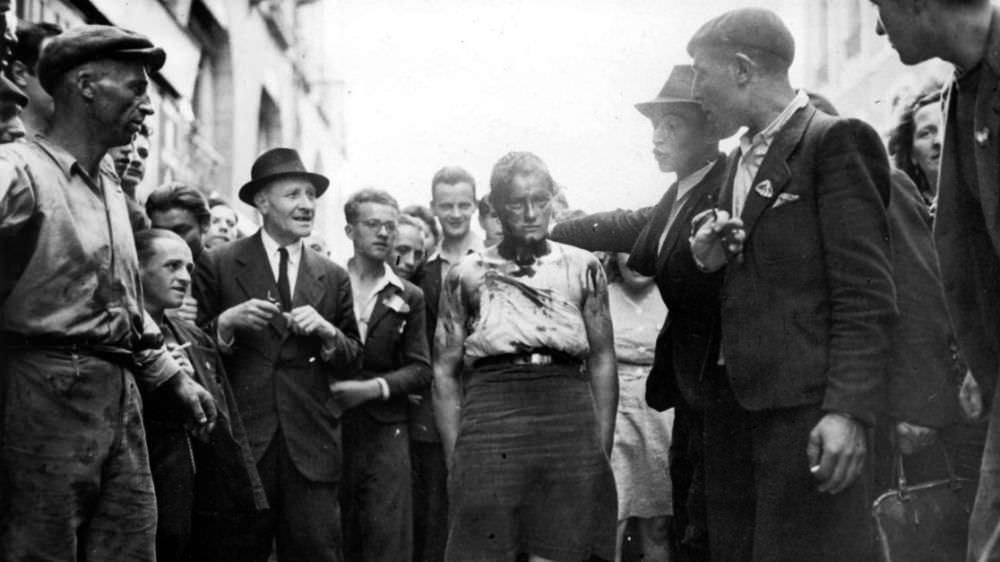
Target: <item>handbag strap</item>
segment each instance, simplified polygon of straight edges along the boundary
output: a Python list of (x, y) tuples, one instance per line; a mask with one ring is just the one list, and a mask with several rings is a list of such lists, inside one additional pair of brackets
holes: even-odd
[[(898, 487), (898, 491), (902, 494), (906, 488), (908, 483), (905, 471), (904, 457), (897, 445), (893, 447), (894, 459), (894, 478)], [(952, 487), (960, 486), (961, 482), (956, 474), (949, 454), (946, 448), (939, 438), (935, 442), (936, 447), (940, 452), (944, 462), (948, 481)]]

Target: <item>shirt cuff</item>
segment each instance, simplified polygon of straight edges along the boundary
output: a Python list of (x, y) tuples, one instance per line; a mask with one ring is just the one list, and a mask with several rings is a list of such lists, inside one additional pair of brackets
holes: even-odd
[(228, 341), (223, 339), (220, 333), (217, 328), (216, 333), (216, 341), (218, 348), (220, 352), (226, 354), (231, 353), (235, 340), (235, 336), (231, 337)]
[(390, 391), (389, 386), (387, 382), (384, 378), (380, 377), (376, 377), (374, 380), (377, 382), (380, 388), (380, 395), (382, 400), (388, 400), (390, 396)]

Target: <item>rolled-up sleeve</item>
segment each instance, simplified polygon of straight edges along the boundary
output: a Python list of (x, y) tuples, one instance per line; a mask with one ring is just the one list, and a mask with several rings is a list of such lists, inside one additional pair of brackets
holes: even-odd
[[(164, 345), (157, 348), (135, 351), (133, 356), (136, 367), (135, 377), (138, 384), (146, 390), (153, 390), (180, 372), (181, 368), (168, 351)], [(143, 312), (143, 331), (146, 336), (158, 337), (161, 333), (159, 327), (149, 314)]]

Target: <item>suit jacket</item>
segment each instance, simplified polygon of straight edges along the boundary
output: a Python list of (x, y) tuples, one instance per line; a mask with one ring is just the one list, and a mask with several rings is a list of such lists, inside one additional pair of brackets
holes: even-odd
[(892, 328), (892, 350), (887, 372), (888, 414), (893, 418), (933, 427), (942, 427), (958, 421), (957, 381), (951, 347), (952, 336), (930, 226), (931, 220), (928, 208), (916, 185), (901, 171), (893, 170), (891, 198), (888, 213), (892, 245), (892, 261), (897, 292), (897, 302), (900, 314)]
[[(254, 457), (259, 462), (280, 425), (291, 458), (303, 475), (312, 481), (333, 482), (339, 478), (341, 449), (339, 422), (329, 386), (332, 381), (351, 378), (355, 372), (361, 349), (353, 305), (349, 276), (344, 269), (311, 250), (303, 248), (292, 306), (312, 305), (320, 315), (339, 328), (342, 334), (329, 361), (322, 359), (322, 343), (319, 337), (293, 335), (282, 316), (276, 316), (261, 330), (236, 330), (232, 352), (225, 355), (224, 361), (248, 434)], [(211, 334), (217, 333), (216, 321), (220, 313), (249, 299), (279, 294), (258, 230), (255, 235), (203, 252), (195, 271), (194, 294), (199, 304), (199, 323)]]
[(381, 377), (386, 380), (390, 391), (390, 399), (383, 401), (369, 401), (358, 408), (381, 423), (403, 423), (407, 421), (408, 394), (423, 392), (428, 386), (432, 378), (425, 321), (426, 309), (423, 293), (418, 287), (404, 280), (404, 291), (389, 283), (379, 293), (369, 321), (363, 351), (362, 367), (358, 378), (367, 379)]
[[(890, 349), (890, 329), (897, 312), (886, 211), (890, 190), (890, 166), (878, 133), (859, 120), (830, 117), (808, 105), (796, 112), (776, 135), (752, 183), (741, 215), (747, 234), (742, 258), (728, 261), (720, 297), (722, 344), (728, 377), (736, 399), (745, 409), (755, 411), (818, 404), (825, 410), (847, 413), (871, 424), (882, 405), (882, 385)], [(739, 152), (730, 155), (730, 171), (719, 200), (723, 209), (731, 208), (733, 186)]]
[[(194, 450), (196, 510), (217, 513), (236, 513), (266, 509), (268, 505), (246, 434), (220, 355), (213, 340), (194, 325), (168, 313), (165, 317), (166, 328), (174, 334), (178, 342), (192, 344), (185, 351), (194, 370), (194, 380), (210, 392), (215, 400), (218, 414), (217, 421), (207, 444), (190, 439), (184, 425), (184, 415), (175, 399), (157, 390), (144, 398), (144, 413), (151, 464), (162, 458), (167, 462), (191, 462), (190, 450)], [(158, 483), (172, 489), (171, 482)]]
[(703, 409), (714, 397), (714, 377), (708, 372), (714, 368), (718, 357), (719, 311), (718, 296), (723, 276), (721, 272), (705, 274), (695, 267), (688, 241), (692, 216), (714, 206), (718, 192), (725, 177), (726, 161), (721, 154), (711, 171), (693, 188), (685, 204), (671, 225), (660, 252), (659, 242), (673, 205), (676, 185), (671, 186), (657, 205), (635, 211), (615, 211), (596, 214), (558, 224), (553, 229), (550, 239), (594, 251), (631, 252), (628, 265), (643, 275), (653, 276), (668, 310), (668, 314), (657, 340), (653, 366), (647, 381), (646, 400), (651, 407), (662, 410), (675, 406), (682, 400), (695, 409)]
[[(946, 299), (960, 353), (981, 386), (985, 401), (992, 398), (1000, 365), (1000, 258), (1000, 193), (997, 188), (1000, 183), (1000, 9), (994, 6), (985, 58), (981, 67), (978, 94), (975, 105), (973, 131), (959, 131), (956, 112), (955, 82), (949, 86), (945, 106), (945, 131), (940, 163), (938, 206), (934, 229)], [(966, 185), (961, 174), (957, 139), (959, 135), (976, 135), (978, 148), (976, 154), (978, 185)]]
[[(437, 322), (442, 278), (442, 267), (447, 263), (440, 259), (436, 259), (428, 262), (423, 266), (419, 284), (423, 292), (425, 304), (425, 332), (429, 352), (434, 349), (434, 340)], [(420, 391), (420, 404), (411, 404), (409, 408), (409, 431), (411, 439), (424, 442), (440, 442), (440, 436), (437, 430), (433, 407), (431, 385)]]

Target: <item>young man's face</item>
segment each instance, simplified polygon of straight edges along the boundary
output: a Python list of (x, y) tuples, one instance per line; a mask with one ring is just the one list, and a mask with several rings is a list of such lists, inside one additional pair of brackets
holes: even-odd
[(237, 232), (236, 228), (238, 219), (234, 210), (226, 205), (218, 204), (210, 209), (210, 222), (209, 227), (204, 237), (204, 245), (206, 249), (229, 242), (235, 239)]
[(496, 209), (503, 227), (503, 235), (515, 241), (526, 242), (536, 242), (547, 238), (553, 211), (552, 203), (553, 195), (552, 188), (540, 174), (516, 175), (510, 187), (503, 196), (496, 198)]
[(202, 249), (201, 244), (203, 231), (196, 216), (188, 209), (176, 207), (161, 212), (153, 211), (149, 217), (153, 228), (158, 228), (172, 231), (183, 239), (190, 249), (193, 255), (198, 255)]
[(132, 143), (112, 148), (109, 152), (124, 189), (134, 196), (136, 186), (143, 180), (145, 173), (145, 165), (150, 149), (149, 139), (139, 133), (133, 137)]
[(927, 37), (922, 31), (920, 12), (911, 0), (871, 0), (878, 14), (876, 26), (876, 33), (887, 37), (891, 45), (897, 52), (902, 62), (907, 65), (912, 65), (933, 58), (933, 54), (927, 51), (934, 47), (928, 44)]
[(670, 104), (652, 117), (653, 131), (654, 156), (661, 172), (674, 172), (680, 169), (688, 169), (694, 160), (702, 158), (708, 146), (714, 141), (708, 131), (709, 127), (700, 109), (695, 104)]
[(476, 209), (476, 204), (473, 186), (466, 182), (459, 182), (454, 184), (438, 183), (433, 188), (433, 198), (431, 202), (431, 210), (438, 219), (441, 225), (443, 237), (449, 239), (460, 239), (467, 235), (469, 231), (472, 217)]
[(722, 56), (702, 47), (696, 50), (693, 58), (694, 76), (692, 87), (692, 96), (702, 104), (702, 109), (721, 139), (730, 136), (742, 126), (737, 94), (740, 89), (736, 79), (735, 65)]
[(274, 180), (260, 190), (255, 197), (255, 202), (262, 216), (265, 229), (280, 244), (287, 245), (307, 237), (312, 233), (315, 214), (316, 188), (310, 181), (297, 177), (287, 177)]
[(358, 216), (356, 222), (346, 225), (347, 236), (353, 241), (355, 256), (361, 256), (375, 260), (387, 261), (392, 250), (398, 226), (398, 210), (390, 205), (373, 202), (365, 202), (358, 205)]
[(393, 249), (389, 261), (396, 274), (403, 279), (410, 280), (423, 262), (425, 257), (423, 230), (410, 224), (401, 223), (398, 227)]
[(180, 307), (191, 282), (191, 272), (193, 268), (192, 254), (189, 247), (179, 240), (171, 238), (154, 240), (155, 252), (141, 267), (141, 278), (144, 298), (148, 307), (158, 311)]

